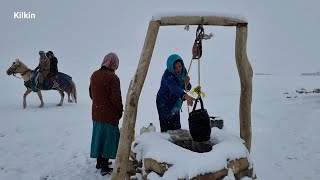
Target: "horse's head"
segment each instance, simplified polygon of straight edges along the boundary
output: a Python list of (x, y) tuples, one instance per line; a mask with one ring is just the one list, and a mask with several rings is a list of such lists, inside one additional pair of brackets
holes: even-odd
[(18, 73), (24, 73), (28, 68), (18, 59), (16, 59), (9, 68), (6, 72), (9, 76), (10, 75)]

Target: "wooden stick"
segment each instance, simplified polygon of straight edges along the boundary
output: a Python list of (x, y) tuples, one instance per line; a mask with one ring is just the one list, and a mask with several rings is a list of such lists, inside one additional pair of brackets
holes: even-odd
[(252, 79), (253, 73), (252, 68), (248, 60), (246, 52), (247, 34), (247, 26), (237, 26), (236, 35), (236, 46), (235, 48), (236, 60), (238, 71), (240, 78), (241, 87), (240, 104), (239, 110), (240, 126), (240, 136), (245, 142), (246, 147), (250, 152), (252, 135), (251, 132), (251, 113), (252, 91)]
[(127, 167), (129, 159), (131, 149), (131, 145), (134, 139), (135, 131), (134, 133), (137, 112), (138, 102), (140, 95), (147, 73), (153, 52), (159, 29), (160, 25), (159, 21), (150, 21), (146, 37), (140, 59), (136, 72), (133, 79), (131, 81), (130, 86), (127, 93), (125, 109), (124, 113), (123, 122), (121, 130), (120, 141), (117, 155), (113, 173), (112, 174), (112, 180), (120, 180), (129, 179), (129, 176), (127, 172)]

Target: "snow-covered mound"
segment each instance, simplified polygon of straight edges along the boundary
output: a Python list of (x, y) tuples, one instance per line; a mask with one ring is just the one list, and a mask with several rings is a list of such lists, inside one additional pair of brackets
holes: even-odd
[[(148, 179), (191, 179), (200, 175), (207, 175), (216, 173), (223, 174), (222, 177), (228, 175), (228, 169), (231, 169), (235, 174), (242, 170), (233, 167), (237, 165), (229, 165), (232, 161), (236, 164), (234, 160), (241, 160), (247, 162), (245, 169), (253, 169), (253, 165), (247, 149), (243, 143), (245, 142), (238, 137), (215, 127), (212, 129), (210, 141), (209, 143), (213, 145), (212, 150), (205, 153), (197, 153), (181, 147), (173, 143), (172, 142), (172, 137), (177, 135), (172, 133), (168, 133), (148, 132), (138, 136), (133, 145), (133, 152), (135, 161), (140, 162), (141, 169), (135, 172), (142, 172), (136, 177), (145, 177)], [(158, 166), (164, 170), (156, 170)], [(152, 169), (150, 166), (151, 163), (154, 168)]]

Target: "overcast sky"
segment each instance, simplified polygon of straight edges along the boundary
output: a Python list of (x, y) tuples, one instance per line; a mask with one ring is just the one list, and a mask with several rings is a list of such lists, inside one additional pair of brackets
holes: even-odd
[[(255, 72), (274, 73), (280, 74), (284, 72), (295, 73), (320, 71), (319, 59), (320, 25), (320, 0), (293, 0), (289, 1), (279, 0), (260, 1), (252, 0), (227, 0), (223, 1), (209, 0), (196, 1), (192, 0), (153, 0), (141, 0), (137, 1), (125, 0), (83, 1), (48, 0), (44, 1), (40, 0), (21, 1), (15, 0), (0, 0), (0, 45), (1, 65), (8, 66), (8, 62), (18, 57), (35, 67), (37, 63), (39, 50), (53, 50), (61, 60), (72, 60), (78, 63), (92, 62), (92, 66), (96, 66), (107, 52), (112, 51), (117, 52), (122, 60), (130, 66), (125, 68), (126, 71), (132, 71), (136, 68), (143, 44), (149, 21), (153, 14), (171, 12), (183, 12), (200, 11), (227, 14), (239, 14), (246, 17), (249, 23), (248, 44), (248, 56)], [(166, 58), (172, 51), (187, 52), (184, 56), (188, 59), (191, 55), (191, 47), (195, 32), (184, 32), (183, 27), (175, 28), (160, 28), (157, 43), (161, 42), (168, 45), (156, 46), (154, 54), (158, 53), (160, 58)], [(230, 27), (222, 28), (208, 28), (204, 31), (215, 33), (215, 39), (205, 44), (205, 54), (211, 53), (214, 59), (234, 59), (234, 49), (235, 29)], [(19, 11), (35, 13), (36, 19), (14, 19), (14, 13)], [(218, 62), (215, 66), (219, 66)]]

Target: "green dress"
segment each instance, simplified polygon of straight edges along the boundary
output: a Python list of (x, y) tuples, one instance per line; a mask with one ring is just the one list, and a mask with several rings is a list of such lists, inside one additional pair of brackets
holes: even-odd
[(92, 135), (91, 148), (90, 157), (92, 158), (96, 158), (100, 155), (104, 158), (111, 159), (115, 159), (118, 147), (119, 139), (120, 135), (119, 128), (117, 125), (113, 125), (101, 122), (98, 122), (93, 120), (93, 128)]

